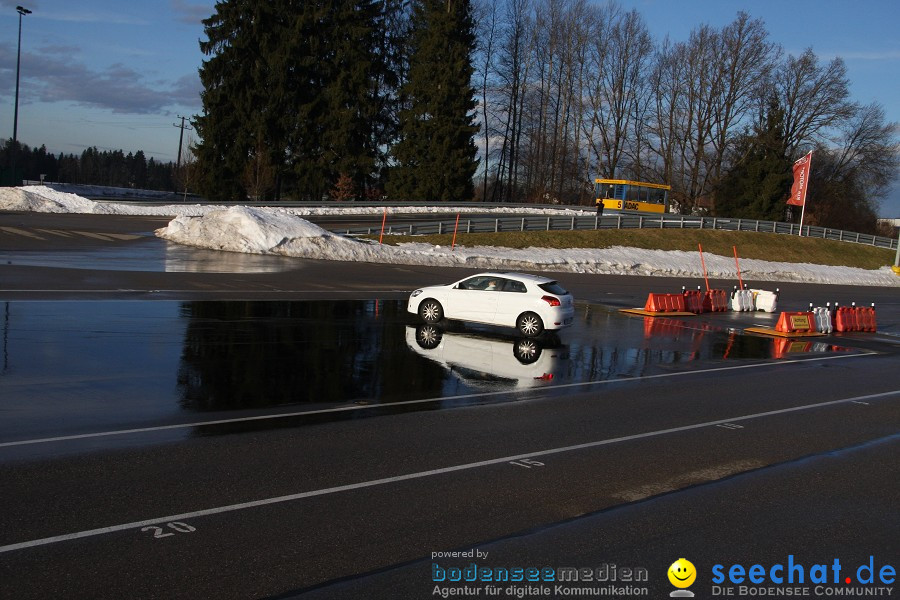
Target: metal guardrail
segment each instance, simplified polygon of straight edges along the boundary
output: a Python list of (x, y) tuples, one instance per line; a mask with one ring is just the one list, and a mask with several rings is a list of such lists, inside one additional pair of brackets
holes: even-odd
[[(702, 217), (675, 215), (655, 215), (623, 213), (614, 215), (594, 216), (548, 216), (534, 215), (493, 218), (461, 218), (458, 227), (459, 233), (488, 233), (526, 231), (560, 231), (614, 229), (703, 229), (800, 235), (800, 225), (781, 222), (715, 217)], [(897, 249), (898, 239), (815, 226), (803, 226), (803, 237), (816, 238), (855, 243), (890, 249)], [(385, 226), (385, 233), (397, 235), (424, 235), (453, 233), (456, 223), (456, 219), (422, 223)], [(347, 235), (372, 235), (381, 233), (381, 226), (374, 227), (346, 229)]]

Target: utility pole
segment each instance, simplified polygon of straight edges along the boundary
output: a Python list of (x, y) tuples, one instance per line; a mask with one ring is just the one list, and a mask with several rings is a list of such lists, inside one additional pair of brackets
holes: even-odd
[[(183, 116), (178, 116), (175, 118), (180, 118), (182, 123), (173, 123), (173, 126), (180, 129), (179, 145), (176, 166), (176, 179), (180, 171), (180, 165), (182, 152), (183, 140), (183, 136), (185, 129), (190, 131), (193, 129), (186, 125), (185, 122), (187, 118)], [(177, 181), (176, 183), (176, 194), (177, 192)]]
[(175, 117), (181, 119), (181, 123), (173, 123), (173, 126), (181, 130), (180, 135), (179, 142), (178, 155), (176, 165), (176, 169), (180, 167), (181, 155), (182, 155), (183, 135), (185, 129), (192, 131), (192, 127), (185, 125), (186, 118), (188, 117), (180, 116)]

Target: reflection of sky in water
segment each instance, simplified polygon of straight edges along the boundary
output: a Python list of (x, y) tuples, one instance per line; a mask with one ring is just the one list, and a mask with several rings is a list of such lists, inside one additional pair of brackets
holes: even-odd
[(239, 417), (253, 410), (324, 408), (352, 403), (373, 404), (462, 395), (486, 391), (511, 391), (566, 383), (635, 377), (674, 370), (686, 363), (711, 364), (748, 359), (766, 360), (796, 352), (831, 352), (836, 348), (814, 342), (774, 340), (707, 328), (699, 322), (629, 317), (593, 305), (578, 305), (575, 326), (562, 331), (533, 364), (523, 364), (514, 356), (517, 341), (511, 330), (456, 325), (444, 334), (443, 347), (430, 350), (414, 347), (416, 318), (405, 313), (405, 301), (278, 301), (176, 302), (170, 301), (0, 302), (3, 331), (0, 382), (0, 441), (167, 423), (177, 419)]
[(169, 302), (3, 302), (3, 364), (0, 370), (0, 410), (7, 418), (0, 431), (4, 438), (9, 426), (20, 437), (31, 431), (39, 432), (48, 416), (64, 427), (98, 429), (125, 421), (143, 422), (167, 417), (179, 411), (171, 402), (175, 389), (175, 374), (182, 348), (184, 325), (179, 317), (178, 304)]
[(0, 253), (0, 261), (4, 264), (97, 270), (115, 270), (149, 272), (257, 273), (266, 272), (281, 272), (298, 268), (299, 260), (287, 257), (271, 256), (209, 250), (171, 243), (155, 237), (149, 236), (142, 239), (126, 243), (111, 243), (105, 246), (59, 250), (36, 251), (18, 250), (13, 253)]

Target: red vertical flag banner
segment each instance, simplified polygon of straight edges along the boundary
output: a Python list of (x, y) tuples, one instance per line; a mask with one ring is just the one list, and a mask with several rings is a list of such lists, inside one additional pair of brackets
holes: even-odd
[(791, 195), (787, 202), (790, 205), (801, 206), (800, 228), (799, 235), (803, 236), (803, 222), (805, 214), (805, 205), (811, 169), (811, 162), (812, 150), (807, 155), (795, 162), (793, 166), (793, 170), (794, 180), (791, 191)]
[(804, 206), (807, 192), (812, 151), (802, 158), (796, 161), (793, 166), (793, 172), (794, 180), (792, 185), (790, 198), (788, 199), (787, 204), (798, 206)]

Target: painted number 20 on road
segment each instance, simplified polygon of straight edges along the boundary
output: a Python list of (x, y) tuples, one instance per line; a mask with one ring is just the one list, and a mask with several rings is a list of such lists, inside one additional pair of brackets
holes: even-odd
[(149, 526), (141, 528), (141, 532), (154, 531), (153, 539), (158, 539), (174, 535), (177, 533), (191, 533), (197, 530), (196, 528), (188, 524), (181, 522), (170, 522), (165, 525), (165, 528), (160, 526)]

